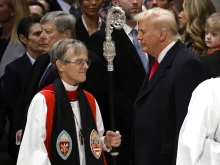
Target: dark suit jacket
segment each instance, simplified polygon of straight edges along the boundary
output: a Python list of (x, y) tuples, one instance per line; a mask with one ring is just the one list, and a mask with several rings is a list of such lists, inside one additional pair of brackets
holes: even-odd
[(12, 122), (12, 117), (16, 108), (16, 107), (18, 100), (19, 97), (22, 91), (24, 85), (27, 80), (29, 74), (31, 70), (32, 65), (30, 60), (28, 56), (25, 53), (24, 55), (6, 66), (5, 73), (4, 84), (3, 91), (3, 95), (5, 100), (7, 104), (7, 115), (10, 122)]
[(200, 59), (205, 66), (207, 70), (209, 78), (215, 78), (220, 76), (220, 50), (217, 50), (217, 51), (212, 54), (211, 54), (204, 56), (200, 56)]
[[(76, 38), (81, 41), (85, 43), (85, 45), (88, 45), (88, 42), (90, 37), (87, 30), (86, 29), (86, 28), (83, 23), (82, 18), (81, 16), (79, 19), (77, 19), (75, 28), (76, 32)], [(103, 21), (100, 29), (104, 30), (105, 28), (105, 24)]]
[[(48, 54), (43, 54), (38, 58), (34, 64), (27, 82), (21, 96), (19, 100), (19, 103), (14, 116), (14, 122), (16, 123), (14, 133), (15, 133), (20, 129), (24, 129), (24, 128), (26, 124), (26, 119), (29, 105), (31, 101), (35, 94), (43, 88), (52, 83), (56, 76), (53, 72), (50, 73), (42, 84), (39, 84), (40, 81), (46, 69), (50, 62), (50, 58)], [(90, 92), (95, 96), (98, 95), (99, 97), (99, 89), (102, 89), (102, 85), (99, 84), (99, 77), (103, 77), (104, 65), (102, 64), (100, 59), (93, 53), (89, 51), (88, 57), (90, 58), (92, 63), (90, 67), (87, 72), (87, 78), (86, 82), (82, 84), (84, 89), (88, 90)]]
[[(116, 129), (119, 130), (122, 135), (122, 142), (119, 148), (120, 155), (118, 156), (119, 160), (119, 164), (129, 164), (130, 158), (132, 127), (133, 112), (132, 108), (146, 74), (140, 58), (135, 48), (132, 43), (123, 29), (119, 30), (114, 30), (112, 33), (112, 39), (115, 43), (116, 51), (116, 55), (114, 59), (114, 65), (113, 80), (114, 91), (113, 93), (114, 97), (115, 119), (116, 125)], [(92, 35), (90, 38), (89, 45), (88, 44), (89, 49), (98, 54), (106, 64), (106, 75), (108, 75), (107, 70), (107, 63), (103, 56), (103, 43), (105, 40), (105, 30), (100, 30)], [(101, 103), (97, 102), (103, 106), (100, 107), (103, 119), (106, 130), (110, 129), (109, 114), (109, 108), (108, 104), (109, 100), (108, 95), (108, 87), (106, 84), (105, 95), (105, 101)], [(108, 84), (108, 80), (104, 83)]]
[(133, 164), (138, 165), (176, 165), (176, 154), (179, 131), (186, 114), (192, 92), (196, 87), (197, 85), (206, 79), (206, 71), (203, 65), (197, 56), (195, 55), (179, 41), (167, 52), (167, 53), (159, 65), (153, 76), (148, 83), (148, 76), (145, 79), (140, 92), (134, 104), (134, 111), (135, 117), (133, 137), (133, 152), (134, 160)]
[(18, 101), (19, 96), (20, 96), (25, 83), (31, 70), (32, 66), (32, 64), (27, 54), (24, 54), (23, 56), (12, 62), (7, 65), (5, 71), (4, 81), (3, 92), (3, 96), (5, 104), (5, 108), (8, 120), (9, 120), (9, 151), (11, 159), (11, 164), (16, 164), (17, 156), (19, 147), (15, 145), (15, 136), (12, 136), (13, 128), (13, 124), (12, 120)]

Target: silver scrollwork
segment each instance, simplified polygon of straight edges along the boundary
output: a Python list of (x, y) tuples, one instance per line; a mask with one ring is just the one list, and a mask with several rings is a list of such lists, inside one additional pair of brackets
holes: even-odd
[(106, 17), (106, 40), (103, 44), (104, 56), (108, 63), (107, 69), (109, 70), (107, 71), (112, 71), (114, 70), (113, 63), (114, 58), (116, 54), (115, 49), (115, 45), (113, 40), (112, 42), (111, 34), (114, 28), (119, 29), (120, 29), (124, 26), (126, 18), (125, 16), (125, 12), (123, 11), (121, 7), (112, 7), (109, 11), (108, 9), (108, 13)]

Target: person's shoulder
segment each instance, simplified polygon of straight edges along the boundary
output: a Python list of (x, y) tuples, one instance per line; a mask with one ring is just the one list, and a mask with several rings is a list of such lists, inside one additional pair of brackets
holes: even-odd
[[(32, 70), (35, 70), (35, 68), (41, 67), (40, 68), (46, 65), (47, 66), (50, 62), (50, 58), (49, 54), (45, 53), (41, 55), (40, 55), (36, 60), (32, 68)], [(43, 69), (45, 69), (44, 67)]]
[(219, 77), (217, 78), (212, 78), (204, 81), (198, 85), (196, 89), (195, 89), (193, 93), (200, 93), (200, 90), (202, 94), (203, 92), (203, 95), (207, 95), (209, 93), (216, 93), (216, 92), (220, 94), (220, 79)]
[(50, 57), (48, 53), (43, 53), (43, 54), (39, 56), (36, 60), (36, 62), (50, 59)]
[[(25, 53), (24, 55), (18, 58), (7, 65), (6, 64), (6, 68), (13, 68), (13, 69), (21, 65), (24, 59), (25, 58), (27, 57), (28, 59), (27, 55)], [(25, 56), (26, 56), (26, 57), (25, 57)]]
[(220, 50), (217, 51), (212, 53), (204, 56), (201, 56), (199, 57), (201, 61), (206, 63), (219, 62), (220, 58)]

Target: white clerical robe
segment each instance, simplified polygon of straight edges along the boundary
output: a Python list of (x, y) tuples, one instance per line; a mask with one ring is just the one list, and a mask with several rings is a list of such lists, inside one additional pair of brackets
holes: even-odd
[(181, 128), (179, 138), (178, 150), (177, 157), (177, 161), (176, 165), (220, 165), (220, 126), (219, 128), (220, 120), (220, 77), (215, 79), (211, 79), (207, 80), (202, 83), (194, 90), (188, 109), (188, 113)]
[[(23, 138), (21, 144), (18, 157), (17, 164), (18, 165), (51, 165), (46, 148), (44, 142), (46, 138), (46, 123), (47, 107), (45, 98), (43, 94), (39, 93), (37, 94), (36, 94), (31, 103), (28, 112), (28, 114), (26, 126)], [(96, 124), (99, 135), (101, 140), (102, 146), (105, 151), (109, 151), (111, 150), (107, 149), (104, 143), (104, 139), (103, 135), (104, 131), (104, 127), (101, 115), (100, 110), (96, 101), (95, 99), (96, 105)], [(85, 158), (85, 149), (84, 145), (81, 145), (79, 141), (79, 137), (77, 136), (79, 153), (80, 165), (86, 165)], [(72, 102), (71, 103), (73, 108), (72, 108), (75, 115), (79, 124), (81, 123), (79, 110), (78, 101), (74, 101)], [(73, 91), (77, 89), (77, 87), (71, 86), (63, 81), (65, 89), (69, 91)], [(76, 130), (76, 135), (79, 135), (78, 134), (79, 129), (76, 122), (76, 118), (75, 120)]]

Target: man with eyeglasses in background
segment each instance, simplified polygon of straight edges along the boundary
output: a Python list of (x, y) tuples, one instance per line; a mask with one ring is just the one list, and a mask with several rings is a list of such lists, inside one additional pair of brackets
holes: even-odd
[[(75, 38), (75, 18), (68, 13), (61, 11), (57, 11), (48, 13), (42, 17), (40, 22), (43, 30), (41, 37), (46, 45), (44, 49), (46, 53), (40, 56), (36, 61), (32, 68), (29, 78), (19, 99), (18, 105), (14, 117), (14, 134), (16, 134), (16, 145), (20, 145), (22, 134), (26, 124), (28, 108), (32, 99), (36, 93), (48, 85), (52, 83), (56, 76), (52, 71), (50, 60), (50, 51), (54, 43), (59, 40), (68, 38), (70, 39)], [(88, 56), (92, 63), (87, 73), (87, 81), (82, 85), (84, 90), (85, 89), (94, 95), (97, 93), (93, 92), (100, 86), (96, 81), (102, 76), (104, 70), (104, 66), (99, 59), (95, 54), (89, 51)]]

